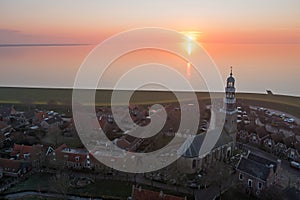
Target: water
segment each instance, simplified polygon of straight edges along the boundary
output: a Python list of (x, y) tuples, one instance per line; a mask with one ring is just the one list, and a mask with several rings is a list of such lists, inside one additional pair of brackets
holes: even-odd
[[(242, 92), (253, 92), (264, 93), (266, 89), (271, 89), (274, 93), (300, 96), (299, 80), (300, 70), (300, 44), (202, 44), (206, 49), (214, 61), (217, 65), (224, 80), (228, 76), (231, 64), (233, 67), (233, 72), (236, 79), (237, 91)], [(78, 68), (88, 54), (93, 49), (94, 45), (86, 45), (84, 46), (68, 46), (48, 47), (43, 46), (35, 47), (0, 47), (0, 86), (26, 86), (49, 87), (72, 87)], [(184, 74), (193, 78), (193, 71), (187, 63), (180, 63)], [(107, 81), (111, 80), (113, 73), (107, 75)], [(151, 54), (151, 52), (147, 52), (143, 55), (149, 54), (154, 56), (157, 54)], [(118, 66), (114, 72), (119, 72), (120, 66)], [(165, 58), (156, 58), (158, 61)], [(122, 61), (118, 63), (122, 66)], [(130, 65), (131, 61), (126, 64)]]

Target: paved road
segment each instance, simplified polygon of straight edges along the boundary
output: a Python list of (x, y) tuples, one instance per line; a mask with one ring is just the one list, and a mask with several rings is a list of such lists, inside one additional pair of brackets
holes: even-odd
[[(266, 108), (268, 111), (273, 112), (277, 115), (282, 115), (283, 113), (286, 117), (290, 118), (294, 118), (296, 123), (296, 124), (300, 125), (300, 118), (298, 118), (292, 115), (278, 110), (267, 108)], [(256, 106), (250, 106), (250, 108), (256, 110), (256, 109), (261, 107)]]

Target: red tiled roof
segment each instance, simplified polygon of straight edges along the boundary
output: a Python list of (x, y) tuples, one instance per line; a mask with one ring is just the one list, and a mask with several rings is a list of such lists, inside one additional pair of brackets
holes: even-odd
[(16, 156), (18, 154), (22, 154), (22, 155), (24, 154), (31, 153), (32, 149), (32, 146), (22, 145), (14, 144), (13, 150), (10, 155), (12, 156)]
[(20, 168), (21, 167), (22, 161), (18, 160), (12, 160), (8, 159), (0, 158), (0, 167), (2, 167), (4, 171), (11, 172), (17, 172)]
[[(64, 153), (64, 155), (68, 155), (68, 159), (67, 160), (71, 162), (76, 162), (80, 163), (88, 161), (87, 160), (88, 151), (86, 154), (76, 153)], [(79, 158), (78, 160), (76, 159)]]
[(41, 121), (48, 117), (48, 114), (46, 112), (40, 111), (42, 112), (37, 112), (36, 115), (38, 119), (38, 121)]
[[(67, 161), (74, 162), (82, 163), (87, 161), (87, 155), (89, 155), (89, 152), (85, 149), (69, 149), (66, 144), (63, 144), (55, 150), (56, 153), (58, 157), (58, 159), (66, 159)], [(68, 157), (65, 157), (66, 156)], [(77, 159), (78, 158), (80, 159)]]
[(62, 145), (55, 149), (56, 154), (57, 152), (61, 152), (63, 149), (67, 148), (67, 145), (66, 144), (62, 144)]
[(117, 141), (117, 146), (123, 149), (127, 149), (131, 147), (131, 143), (126, 140), (127, 139), (122, 138)]
[(179, 197), (162, 193), (163, 192), (157, 192), (149, 190), (138, 188), (134, 186), (132, 187), (134, 187), (132, 192), (132, 196), (133, 200), (185, 200), (185, 198), (183, 197)]
[(31, 146), (23, 145), (14, 144), (13, 150), (10, 155), (11, 156), (17, 156), (15, 155), (19, 154), (20, 158), (23, 158), (24, 154), (26, 154), (30, 153), (32, 155), (36, 154), (42, 151), (42, 145), (35, 145)]

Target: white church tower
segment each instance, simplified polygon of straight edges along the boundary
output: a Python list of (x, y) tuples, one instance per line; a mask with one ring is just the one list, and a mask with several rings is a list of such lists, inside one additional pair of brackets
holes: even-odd
[(234, 145), (235, 143), (236, 136), (237, 130), (237, 110), (236, 106), (235, 89), (235, 80), (232, 73), (232, 66), (230, 75), (227, 79), (226, 87), (225, 89), (226, 95), (224, 99), (224, 104), (225, 108), (223, 108), (223, 110), (226, 114), (225, 122), (224, 126), (224, 130), (231, 136), (232, 136), (234, 140)]

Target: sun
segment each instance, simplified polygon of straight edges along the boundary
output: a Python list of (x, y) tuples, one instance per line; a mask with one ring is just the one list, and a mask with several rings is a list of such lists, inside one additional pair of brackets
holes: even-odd
[(184, 43), (184, 47), (187, 51), (189, 56), (190, 55), (192, 54), (192, 53), (194, 42), (198, 42), (198, 40), (199, 36), (203, 33), (202, 32), (196, 31), (183, 31), (181, 32), (180, 33), (187, 37), (186, 43), (185, 41)]
[(203, 32), (195, 31), (181, 31), (183, 32), (179, 32), (184, 35), (190, 40), (197, 41), (200, 36), (202, 33)]

